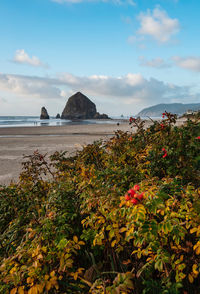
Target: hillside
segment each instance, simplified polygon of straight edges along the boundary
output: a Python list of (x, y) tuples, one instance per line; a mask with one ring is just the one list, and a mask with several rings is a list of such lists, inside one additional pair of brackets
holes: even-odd
[(145, 108), (138, 113), (138, 116), (144, 117), (147, 116), (153, 117), (157, 117), (161, 116), (163, 112), (167, 111), (168, 112), (175, 113), (179, 115), (181, 115), (188, 111), (189, 110), (195, 111), (200, 110), (200, 103), (190, 104), (174, 103), (170, 104), (166, 104), (162, 103), (164, 104), (159, 104), (146, 108)]

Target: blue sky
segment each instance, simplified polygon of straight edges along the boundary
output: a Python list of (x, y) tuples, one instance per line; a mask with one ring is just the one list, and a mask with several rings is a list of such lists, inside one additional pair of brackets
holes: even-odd
[(0, 34), (1, 38), (0, 55), (0, 115), (39, 115), (42, 106), (46, 106), (51, 116), (62, 112), (68, 97), (77, 91), (81, 91), (95, 102), (99, 111), (113, 115), (126, 115), (135, 114), (145, 107), (160, 103), (182, 102), (187, 103), (200, 103), (200, 38), (200, 21), (199, 17), (200, 5), (199, 0), (103, 0), (14, 0), (0, 0)]

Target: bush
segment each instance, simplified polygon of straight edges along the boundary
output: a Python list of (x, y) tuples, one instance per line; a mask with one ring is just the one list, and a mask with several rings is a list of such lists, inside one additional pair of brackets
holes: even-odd
[(73, 157), (68, 158), (64, 152), (56, 153), (49, 158), (37, 152), (25, 158), (19, 182), (8, 186), (0, 186), (0, 293), (22, 294), (57, 293), (174, 293), (200, 293), (200, 283), (200, 189), (199, 185), (200, 175), (200, 123), (198, 117), (188, 121), (181, 127), (174, 126), (177, 117), (165, 111), (162, 122), (153, 122), (150, 128), (144, 129), (144, 122), (139, 119), (130, 118), (130, 126), (138, 128), (135, 133), (118, 131), (113, 138), (105, 142), (98, 141), (85, 147)]

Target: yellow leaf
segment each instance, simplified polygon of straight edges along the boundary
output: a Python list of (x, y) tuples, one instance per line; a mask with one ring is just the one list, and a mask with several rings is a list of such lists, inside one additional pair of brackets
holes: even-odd
[(78, 243), (78, 239), (77, 236), (73, 236), (73, 241), (76, 243)]
[(50, 274), (51, 277), (54, 277), (55, 275), (55, 271), (52, 271)]
[(194, 228), (190, 229), (190, 232), (191, 234), (197, 231), (197, 228)]
[(114, 247), (117, 241), (115, 240), (114, 239), (111, 243), (111, 247)]
[(194, 279), (192, 275), (190, 274), (189, 273), (188, 278), (189, 282), (192, 283), (194, 282)]
[(36, 286), (39, 293), (43, 293), (43, 291), (44, 285), (40, 284), (37, 284)]
[(197, 275), (200, 273), (197, 271), (197, 266), (198, 268), (197, 264), (193, 264), (193, 265), (192, 269), (194, 274)]
[(122, 233), (126, 231), (127, 229), (124, 227), (122, 227), (119, 231), (119, 233)]
[(196, 249), (196, 254), (199, 255), (200, 253), (200, 247), (199, 245)]
[(51, 283), (49, 282), (48, 281), (46, 285), (46, 289), (48, 292), (51, 288)]
[(113, 224), (113, 228), (118, 228), (118, 224)]
[(36, 286), (34, 286), (28, 290), (28, 294), (38, 294), (38, 290)]
[(81, 245), (85, 245), (85, 242), (83, 241), (79, 241), (78, 244)]
[(24, 290), (22, 286), (20, 288), (19, 286), (18, 293), (19, 294), (24, 294)]
[(17, 292), (17, 288), (13, 288), (10, 293), (11, 294), (16, 294)]
[(84, 268), (78, 268), (77, 272), (80, 274), (84, 271)]
[(78, 272), (76, 272), (73, 277), (75, 281), (76, 279), (77, 281), (78, 276)]

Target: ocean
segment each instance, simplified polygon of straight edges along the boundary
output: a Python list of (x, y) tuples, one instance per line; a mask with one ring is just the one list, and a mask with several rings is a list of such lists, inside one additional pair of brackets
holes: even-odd
[[(36, 116), (0, 116), (0, 127), (23, 127), (32, 126), (36, 127), (41, 126), (54, 126), (73, 125), (77, 125), (100, 124), (105, 123), (112, 124), (122, 120), (122, 118), (118, 117), (112, 117), (112, 119), (104, 120), (92, 120), (94, 119), (87, 120), (73, 121), (53, 118), (53, 117), (48, 120), (40, 120), (40, 118)], [(128, 119), (124, 117), (123, 119)]]

